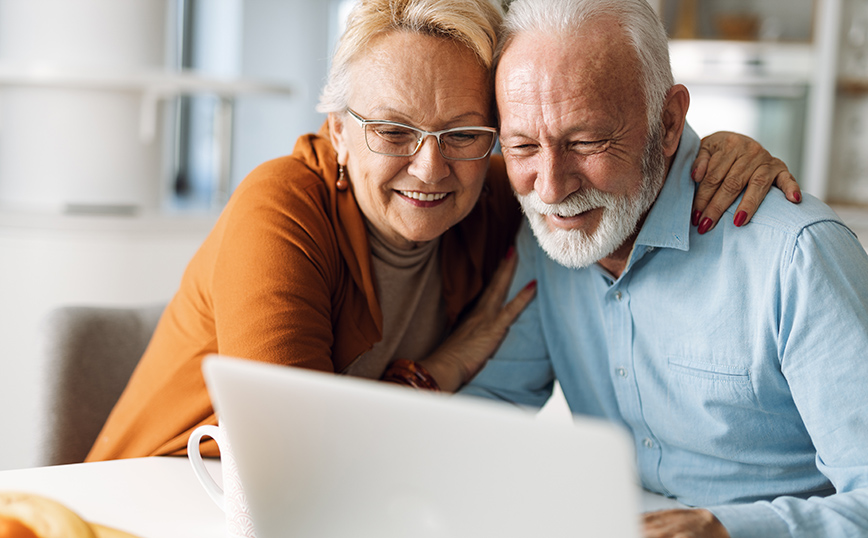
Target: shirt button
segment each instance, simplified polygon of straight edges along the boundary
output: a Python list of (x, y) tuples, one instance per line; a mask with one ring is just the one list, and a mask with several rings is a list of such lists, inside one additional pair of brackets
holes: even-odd
[(616, 291), (614, 295), (614, 296), (617, 301), (621, 301), (623, 296), (622, 297), (622, 293), (620, 291)]
[(650, 449), (654, 447), (654, 442), (649, 438), (645, 438), (643, 441), (643, 446), (648, 449)]
[(616, 367), (616, 374), (622, 378), (626, 378), (627, 376), (627, 371), (626, 369), (622, 367), (618, 367), (617, 369)]

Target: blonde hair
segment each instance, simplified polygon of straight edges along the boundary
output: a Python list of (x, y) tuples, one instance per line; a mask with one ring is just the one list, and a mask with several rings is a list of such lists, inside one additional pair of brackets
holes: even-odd
[(487, 70), (491, 69), (499, 28), (502, 21), (502, 12), (489, 0), (359, 0), (350, 13), (345, 31), (339, 40), (333, 57), (328, 77), (316, 108), (319, 113), (342, 112), (348, 105), (350, 82), (350, 71), (354, 61), (377, 36), (394, 31), (405, 31), (450, 39), (467, 46)]

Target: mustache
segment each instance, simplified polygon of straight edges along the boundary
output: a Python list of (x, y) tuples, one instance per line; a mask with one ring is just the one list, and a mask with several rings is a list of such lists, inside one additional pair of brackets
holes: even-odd
[(544, 215), (557, 215), (565, 217), (571, 217), (598, 208), (613, 209), (616, 202), (615, 196), (592, 188), (586, 188), (571, 194), (564, 200), (556, 204), (548, 204), (542, 201), (536, 191), (532, 191), (526, 195), (516, 194), (523, 211), (527, 214), (532, 213)]

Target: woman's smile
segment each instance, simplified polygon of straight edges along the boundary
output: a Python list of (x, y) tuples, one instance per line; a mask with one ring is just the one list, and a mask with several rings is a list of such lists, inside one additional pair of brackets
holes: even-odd
[(450, 194), (449, 192), (427, 193), (419, 191), (399, 190), (394, 191), (399, 194), (403, 199), (414, 206), (424, 208), (439, 206)]

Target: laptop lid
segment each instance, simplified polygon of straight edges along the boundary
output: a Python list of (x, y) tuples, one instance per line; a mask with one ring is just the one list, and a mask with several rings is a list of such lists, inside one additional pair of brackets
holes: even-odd
[(494, 402), (420, 391), (380, 382), (211, 355), (203, 365), (206, 382), (225, 434), (229, 438), (258, 538), (426, 537), (461, 538), (494, 536), (507, 538), (600, 536), (632, 538), (638, 536), (639, 492), (632, 445), (627, 434), (614, 425), (591, 419), (577, 419), (574, 425), (537, 420), (527, 411)]

